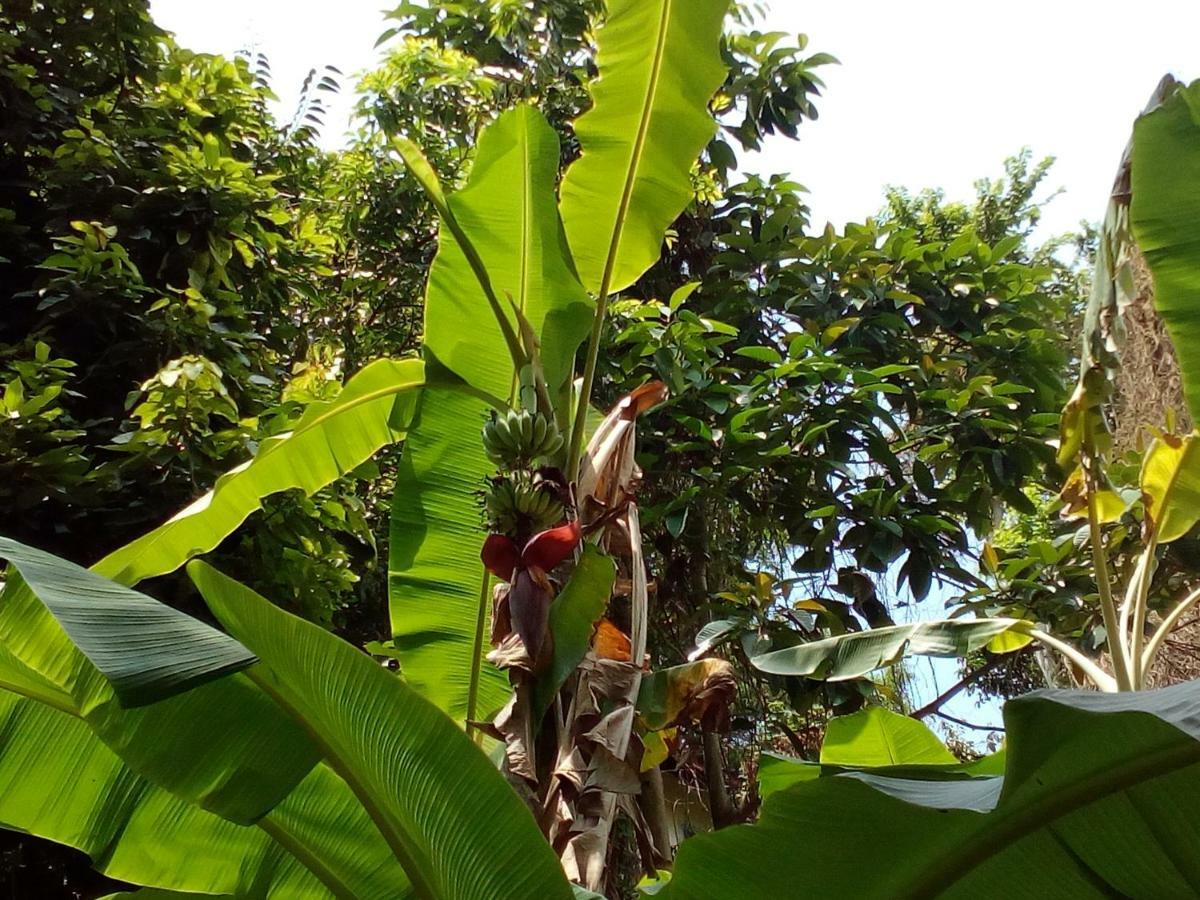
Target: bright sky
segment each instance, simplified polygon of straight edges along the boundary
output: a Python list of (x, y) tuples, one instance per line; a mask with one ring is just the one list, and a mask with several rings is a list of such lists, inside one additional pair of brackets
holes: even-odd
[[(1082, 219), (1099, 220), (1133, 121), (1163, 74), (1169, 71), (1185, 81), (1200, 77), (1200, 3), (1195, 0), (1147, 0), (1120, 4), (1107, 0), (1007, 0), (1001, 4), (952, 0), (876, 0), (808, 2), (774, 0), (762, 29), (809, 34), (809, 52), (832, 52), (843, 64), (823, 70), (827, 88), (819, 103), (820, 120), (802, 126), (800, 143), (776, 139), (744, 168), (760, 173), (787, 172), (808, 188), (815, 226), (861, 219), (879, 210), (886, 185), (945, 188), (950, 198), (970, 199), (975, 178), (1000, 175), (1004, 158), (1029, 145), (1037, 156), (1057, 156), (1049, 187), (1066, 189), (1048, 209), (1044, 225), (1047, 234), (1072, 228)], [(330, 63), (346, 73), (341, 101), (328, 120), (328, 142), (334, 144), (346, 120), (355, 73), (371, 67), (379, 55), (373, 44), (385, 27), (381, 0), (152, 0), (153, 15), (187, 47), (210, 52), (262, 51), (269, 58), (282, 108), (290, 113), (307, 70)], [(913, 670), (926, 700), (954, 682), (955, 662), (919, 663)], [(995, 704), (979, 709), (964, 695), (946, 709), (969, 720), (998, 722)], [(915, 618), (937, 618), (941, 598), (906, 611)]]
[[(1099, 219), (1132, 122), (1160, 78), (1168, 71), (1185, 80), (1200, 77), (1200, 4), (1194, 0), (1140, 0), (1134, 4), (1097, 0), (1010, 0), (993, 4), (947, 0), (860, 0), (856, 3), (774, 0), (762, 29), (808, 33), (811, 51), (830, 51), (843, 65), (824, 69), (827, 89), (819, 104), (820, 119), (801, 128), (801, 142), (775, 141), (745, 168), (760, 172), (786, 171), (808, 188), (815, 224), (861, 219), (879, 209), (885, 185), (945, 188), (950, 197), (968, 199), (975, 178), (1000, 174), (1003, 159), (1025, 146), (1059, 159), (1049, 182), (1066, 190), (1049, 208), (1045, 224), (1050, 232), (1071, 228), (1081, 219)], [(350, 75), (373, 65), (386, 0), (152, 0), (155, 18), (192, 49), (228, 53), (247, 48), (267, 53), (275, 78), (275, 89), (288, 110), (307, 69), (329, 63)], [(329, 119), (331, 140), (342, 129), (353, 79), (347, 76), (343, 103)]]

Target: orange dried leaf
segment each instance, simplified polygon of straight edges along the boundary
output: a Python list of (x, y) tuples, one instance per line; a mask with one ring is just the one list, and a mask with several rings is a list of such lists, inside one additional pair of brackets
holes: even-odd
[(593, 651), (598, 658), (622, 661), (630, 661), (632, 654), (631, 640), (616, 626), (609, 619), (600, 619), (593, 638)]

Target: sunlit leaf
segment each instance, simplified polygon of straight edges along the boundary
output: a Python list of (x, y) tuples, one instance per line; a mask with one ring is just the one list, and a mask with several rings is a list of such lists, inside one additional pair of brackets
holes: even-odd
[(418, 895), (448, 900), (568, 898), (571, 891), (554, 854), (541, 835), (530, 812), (483, 753), (459, 727), (403, 681), (333, 634), (287, 613), (203, 563), (195, 560), (188, 570), (216, 616), (234, 637), (252, 649), (263, 662), (250, 673), (321, 745), (330, 768), (347, 779), (405, 869)]
[(365, 462), (383, 447), (402, 439), (424, 379), (423, 364), (418, 360), (381, 359), (371, 363), (349, 380), (335, 400), (310, 403), (292, 431), (264, 441), (253, 459), (218, 478), (214, 488), (159, 527), (101, 559), (92, 570), (126, 585), (173, 571), (189, 559), (212, 550), (262, 505), (262, 497), (297, 487), (310, 495)]
[(1158, 541), (1164, 543), (1176, 540), (1191, 530), (1200, 518), (1200, 443), (1194, 434), (1182, 439), (1165, 436), (1154, 441), (1146, 452), (1141, 470), (1140, 485), (1145, 503), (1147, 520)]
[(718, 47), (728, 0), (610, 0), (604, 24), (597, 33), (599, 78), (591, 85), (593, 107), (574, 123), (582, 154), (566, 173), (561, 190), (563, 220), (580, 277), (589, 291), (615, 294), (635, 281), (658, 259), (665, 232), (693, 195), (689, 171), (717, 127), (706, 107), (725, 75)]

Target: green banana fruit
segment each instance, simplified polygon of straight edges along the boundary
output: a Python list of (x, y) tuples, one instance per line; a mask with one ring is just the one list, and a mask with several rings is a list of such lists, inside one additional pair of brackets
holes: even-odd
[(501, 476), (490, 480), (484, 495), (484, 507), (488, 530), (494, 533), (523, 534), (528, 536), (557, 524), (565, 518), (565, 508), (550, 488), (533, 483), (527, 475), (522, 474), (511, 477)]
[(493, 414), (483, 428), (482, 437), (483, 446), (489, 458), (497, 464), (511, 468), (520, 468), (539, 458), (550, 456), (562, 447), (563, 439), (555, 423), (540, 412), (534, 414), (528, 410), (510, 410), (502, 414)]

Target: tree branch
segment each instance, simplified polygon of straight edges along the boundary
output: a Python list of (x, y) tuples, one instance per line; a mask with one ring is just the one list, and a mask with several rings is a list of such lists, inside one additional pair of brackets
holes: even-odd
[(1006, 657), (1000, 655), (996, 655), (982, 666), (969, 673), (957, 683), (945, 691), (933, 700), (909, 715), (913, 718), (920, 719), (938, 712), (941, 706), (986, 674), (997, 668)]

